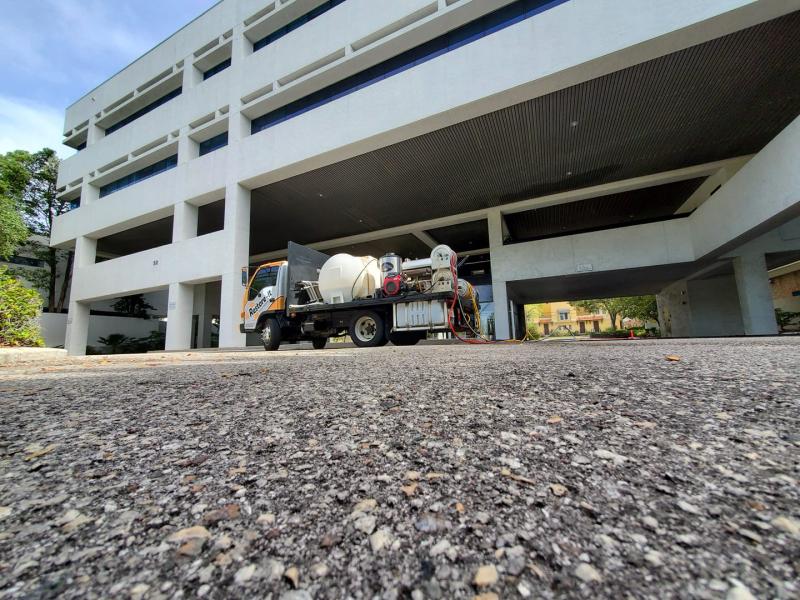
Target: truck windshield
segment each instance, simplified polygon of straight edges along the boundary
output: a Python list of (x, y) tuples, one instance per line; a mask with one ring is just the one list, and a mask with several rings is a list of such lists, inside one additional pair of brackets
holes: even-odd
[(266, 287), (276, 286), (278, 274), (280, 267), (277, 266), (260, 269), (255, 276), (251, 285), (248, 296), (251, 300), (256, 297), (259, 292)]

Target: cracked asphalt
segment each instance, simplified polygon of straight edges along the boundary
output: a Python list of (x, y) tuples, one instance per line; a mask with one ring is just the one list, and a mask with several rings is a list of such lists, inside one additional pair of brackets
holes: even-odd
[(67, 359), (5, 366), (0, 373), (0, 598), (439, 598), (672, 597), (748, 599), (800, 597), (800, 337), (782, 338), (460, 345), (283, 351), (276, 353), (195, 353)]

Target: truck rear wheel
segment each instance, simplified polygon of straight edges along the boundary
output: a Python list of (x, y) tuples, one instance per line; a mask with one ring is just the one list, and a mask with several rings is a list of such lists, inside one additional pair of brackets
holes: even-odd
[(375, 311), (361, 311), (354, 316), (350, 323), (349, 330), (349, 334), (355, 345), (361, 347), (376, 347), (385, 345), (387, 341), (385, 326), (383, 317)]
[(274, 351), (279, 348), (281, 341), (281, 328), (277, 320), (270, 318), (265, 320), (261, 334), (261, 339), (266, 351)]
[(315, 350), (320, 350), (325, 348), (329, 338), (323, 337), (316, 337), (311, 339), (312, 345)]
[(389, 333), (389, 341), (396, 346), (409, 346), (414, 345), (426, 337), (426, 332), (410, 331), (398, 331)]

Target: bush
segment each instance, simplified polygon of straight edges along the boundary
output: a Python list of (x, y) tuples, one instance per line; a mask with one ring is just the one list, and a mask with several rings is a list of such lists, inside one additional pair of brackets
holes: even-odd
[(38, 319), (42, 308), (42, 299), (37, 291), (26, 288), (16, 279), (7, 272), (7, 268), (0, 266), (0, 346), (22, 346), (39, 347), (44, 346)]
[(152, 331), (148, 336), (140, 338), (132, 338), (120, 333), (113, 333), (105, 337), (98, 338), (98, 342), (106, 348), (106, 352), (101, 352), (97, 349), (93, 349), (99, 354), (103, 353), (120, 354), (143, 353), (151, 351), (164, 350), (165, 344), (165, 333), (158, 331)]
[(660, 337), (660, 331), (656, 328), (646, 329), (642, 327), (633, 327), (635, 328), (617, 329), (607, 329), (602, 332), (592, 332), (589, 337), (596, 338), (609, 338), (614, 339), (629, 338), (631, 329), (633, 329), (634, 336), (642, 338), (643, 337)]

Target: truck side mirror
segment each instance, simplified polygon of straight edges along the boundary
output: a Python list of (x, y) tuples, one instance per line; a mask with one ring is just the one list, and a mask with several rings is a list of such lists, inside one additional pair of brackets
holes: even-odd
[(246, 288), (248, 281), (248, 270), (245, 266), (241, 270), (242, 286)]

